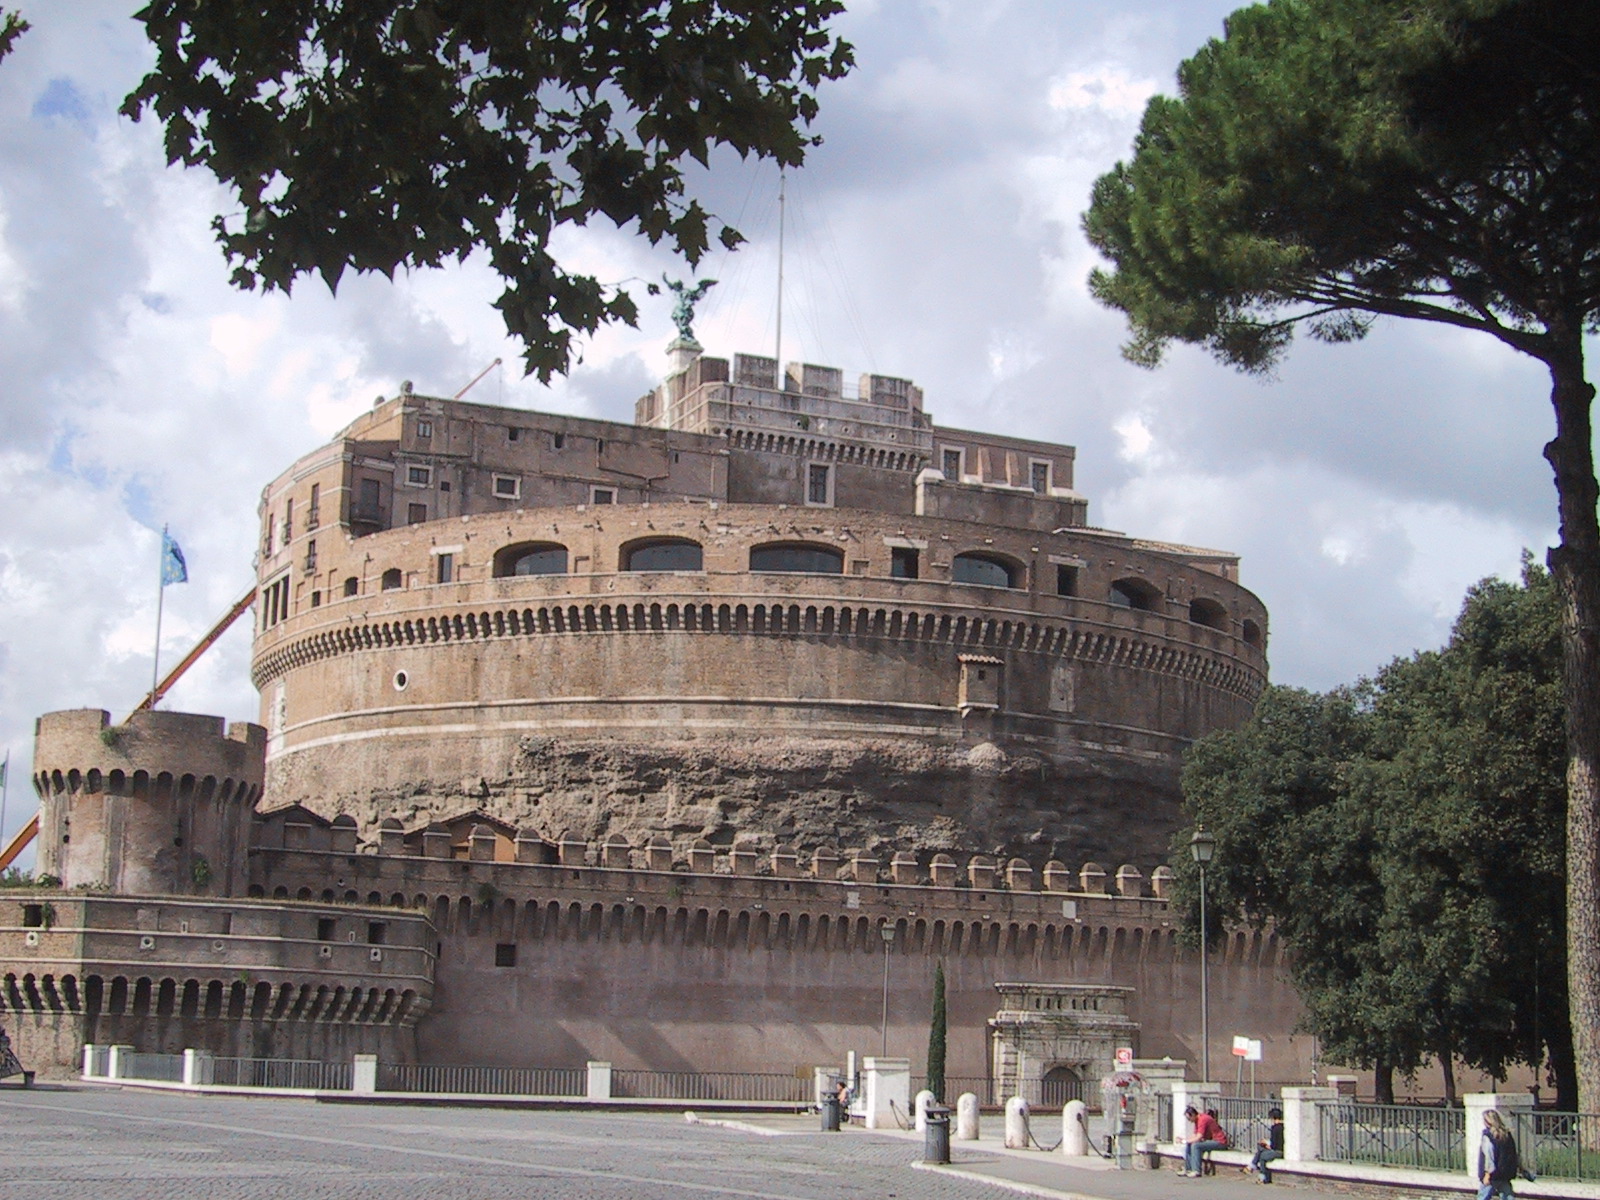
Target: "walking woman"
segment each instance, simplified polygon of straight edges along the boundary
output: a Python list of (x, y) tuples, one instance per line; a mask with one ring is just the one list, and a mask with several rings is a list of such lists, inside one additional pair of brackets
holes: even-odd
[(1497, 1110), (1489, 1109), (1484, 1112), (1484, 1128), (1478, 1155), (1478, 1200), (1488, 1200), (1495, 1196), (1513, 1200), (1512, 1180), (1518, 1175), (1520, 1167), (1518, 1151), (1514, 1137)]

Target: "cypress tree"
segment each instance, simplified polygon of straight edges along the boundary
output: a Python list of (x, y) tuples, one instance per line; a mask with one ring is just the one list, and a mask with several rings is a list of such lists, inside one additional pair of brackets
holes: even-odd
[(945, 976), (941, 962), (936, 965), (933, 987), (932, 1013), (927, 1054), (927, 1087), (939, 1102), (943, 1102), (945, 1087), (946, 1039), (947, 1030)]

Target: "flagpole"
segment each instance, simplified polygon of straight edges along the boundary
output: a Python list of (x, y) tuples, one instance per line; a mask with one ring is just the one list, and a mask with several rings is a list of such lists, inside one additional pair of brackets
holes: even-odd
[(8, 844), (4, 835), (5, 825), (5, 813), (9, 787), (9, 747), (5, 754), (4, 762), (0, 766), (0, 850)]
[(158, 554), (158, 604), (153, 661), (151, 696), (151, 707), (155, 708), (159, 698), (156, 694), (159, 683), (159, 650), (165, 585), (168, 527), (164, 524)]

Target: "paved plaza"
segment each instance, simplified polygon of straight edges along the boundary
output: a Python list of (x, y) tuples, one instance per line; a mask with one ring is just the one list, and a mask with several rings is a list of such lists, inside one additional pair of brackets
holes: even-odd
[(1188, 1193), (1211, 1200), (1257, 1200), (1266, 1189), (1252, 1189), (1234, 1173), (1214, 1180), (1186, 1182), (1171, 1172), (1118, 1171), (1069, 1166), (1060, 1156), (1008, 1154), (991, 1143), (957, 1143), (953, 1169), (918, 1169), (922, 1141), (913, 1135), (817, 1131), (815, 1118), (752, 1117), (748, 1122), (691, 1123), (681, 1114), (363, 1104), (42, 1085), (30, 1091), (0, 1087), (0, 1191), (5, 1200), (363, 1200), (544, 1200), (727, 1200), (805, 1200), (923, 1198), (927, 1200), (1001, 1200), (1020, 1191), (1043, 1196), (1159, 1200)]

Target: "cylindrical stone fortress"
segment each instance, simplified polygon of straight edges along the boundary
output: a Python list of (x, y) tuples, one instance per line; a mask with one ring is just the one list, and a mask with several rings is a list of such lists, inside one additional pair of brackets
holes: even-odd
[(1072, 448), (934, 427), (911, 384), (868, 375), (854, 398), (818, 368), (792, 368), (783, 390), (736, 361), (696, 358), (639, 406), (642, 420), (674, 421), (672, 429), (583, 420), (401, 394), (292, 467), (266, 490), (253, 671), (269, 733), (268, 802), (354, 814), (369, 837), (385, 816), (410, 824), (475, 808), (549, 837), (666, 834), (681, 854), (693, 840), (845, 845), (1162, 862), (1177, 817), (1179, 755), (1192, 739), (1243, 721), (1266, 680), (1264, 607), (1238, 583), (1236, 557), (1089, 528), (1071, 482)]

